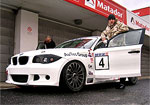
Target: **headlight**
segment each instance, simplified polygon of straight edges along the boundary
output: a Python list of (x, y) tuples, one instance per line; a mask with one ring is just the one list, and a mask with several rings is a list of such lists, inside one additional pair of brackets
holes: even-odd
[(51, 63), (56, 61), (60, 59), (61, 59), (61, 57), (51, 54), (46, 54), (44, 55), (38, 55), (33, 58), (33, 63), (43, 63), (43, 64), (47, 63)]

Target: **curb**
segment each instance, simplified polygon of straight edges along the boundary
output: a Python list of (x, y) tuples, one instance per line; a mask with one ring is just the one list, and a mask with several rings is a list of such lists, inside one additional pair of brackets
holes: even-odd
[(0, 82), (0, 89), (7, 89), (12, 88), (16, 88), (16, 85), (10, 84), (4, 82)]
[(141, 77), (138, 77), (139, 80), (146, 79), (150, 79), (150, 76), (145, 76)]

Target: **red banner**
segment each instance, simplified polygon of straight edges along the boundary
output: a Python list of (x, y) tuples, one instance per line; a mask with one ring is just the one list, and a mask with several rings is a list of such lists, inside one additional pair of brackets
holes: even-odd
[(143, 16), (150, 15), (150, 7), (146, 7), (148, 8), (144, 8), (132, 11), (133, 12), (137, 14), (139, 16)]
[(79, 6), (86, 9), (101, 15), (107, 17), (110, 15), (108, 14), (114, 14), (118, 19), (126, 24), (127, 23), (126, 18), (126, 8), (123, 7), (116, 3), (111, 0), (64, 0), (66, 1)]

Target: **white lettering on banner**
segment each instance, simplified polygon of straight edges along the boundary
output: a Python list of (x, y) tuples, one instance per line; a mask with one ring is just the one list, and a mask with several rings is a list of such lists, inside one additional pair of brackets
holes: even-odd
[(123, 17), (123, 14), (119, 12), (118, 13), (118, 9), (114, 9), (108, 5), (106, 5), (102, 2), (101, 2), (98, 0), (97, 3), (98, 1), (97, 6), (97, 7), (101, 8), (106, 11), (107, 11), (112, 14), (116, 15), (121, 18)]
[(79, 2), (79, 0), (74, 0), (75, 2)]
[(136, 12), (138, 13), (134, 13), (139, 16), (140, 12)]
[(117, 18), (122, 22), (125, 22), (123, 23), (127, 24), (126, 17), (126, 8), (123, 7), (118, 4), (117, 4), (112, 0), (79, 0), (79, 3), (78, 0), (64, 0), (66, 1), (76, 5), (84, 8), (91, 11), (101, 15), (105, 17), (108, 17), (110, 13), (111, 14), (114, 14), (116, 17)]

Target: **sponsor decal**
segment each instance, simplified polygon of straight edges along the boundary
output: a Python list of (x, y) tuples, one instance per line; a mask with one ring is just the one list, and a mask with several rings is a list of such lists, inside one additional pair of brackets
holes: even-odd
[(101, 53), (95, 54), (95, 66), (96, 70), (109, 70), (109, 59), (108, 52), (104, 53)]
[(150, 24), (146, 21), (143, 19), (139, 17), (133, 13), (129, 11), (127, 11), (127, 24), (129, 27), (134, 29), (145, 28), (145, 34), (149, 36), (150, 36)]
[(134, 14), (136, 14), (136, 15), (140, 16), (140, 12), (138, 12)]
[(85, 5), (90, 7), (94, 9), (95, 9), (96, 4), (96, 0), (85, 0)]
[(27, 29), (27, 34), (31, 35), (33, 30), (31, 26), (28, 26)]
[(90, 54), (88, 54), (88, 57), (92, 57), (92, 55)]
[(93, 72), (91, 71), (88, 72), (89, 75), (93, 75)]
[(87, 54), (83, 54), (78, 52), (76, 53), (70, 52), (68, 53), (64, 53), (64, 56), (76, 56), (83, 57), (87, 57), (88, 55)]
[(149, 26), (142, 24), (144, 23), (141, 23), (133, 17), (131, 17), (131, 21), (130, 21), (132, 24), (142, 28), (144, 28), (148, 31), (150, 31), (150, 27), (147, 27)]
[(88, 51), (88, 57), (92, 57), (92, 52), (91, 54), (92, 49), (91, 49), (89, 50)]
[(27, 29), (28, 32), (32, 32), (32, 28), (29, 26)]
[(131, 18), (131, 22), (134, 26), (135, 25), (135, 21), (133, 17)]
[(94, 61), (94, 53), (91, 53), (92, 49), (88, 50), (89, 54), (88, 52), (88, 57), (90, 57), (90, 60), (92, 64)]
[(143, 24), (136, 20), (136, 25), (142, 28), (144, 28), (148, 31), (150, 31), (150, 27), (149, 29), (148, 26)]
[(104, 53), (99, 53), (95, 54), (95, 57), (108, 56), (108, 52)]
[(92, 58), (94, 57), (90, 58), (91, 63), (95, 62), (94, 61), (94, 58)]
[(92, 69), (93, 67), (90, 63), (88, 66), (89, 69)]

